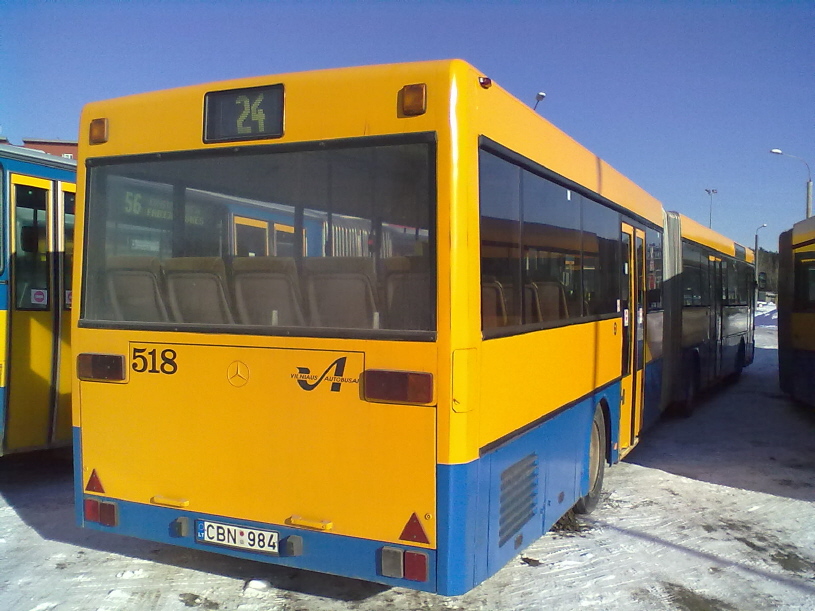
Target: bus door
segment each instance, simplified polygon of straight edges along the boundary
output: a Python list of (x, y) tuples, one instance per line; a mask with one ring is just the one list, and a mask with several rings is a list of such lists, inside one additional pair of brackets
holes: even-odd
[(709, 331), (707, 365), (702, 373), (704, 380), (708, 383), (720, 375), (721, 367), (721, 355), (723, 315), (724, 292), (728, 289), (723, 275), (725, 270), (722, 259), (712, 256), (708, 256), (709, 264), (708, 269), (710, 298)]
[[(70, 288), (66, 284), (66, 275), (70, 275), (70, 256), (67, 265), (63, 255), (67, 245), (61, 222), (67, 214), (72, 220), (75, 185), (15, 174), (11, 174), (11, 301), (9, 305), (8, 382), (8, 403), (4, 451), (41, 448), (70, 441), (70, 375), (60, 371), (60, 352), (68, 347)], [(72, 236), (67, 242), (72, 246)]]
[(72, 435), (71, 408), (72, 356), (70, 349), (70, 328), (71, 322), (74, 236), (76, 188), (74, 184), (59, 182), (58, 187), (58, 196), (56, 209), (55, 238), (56, 253), (54, 259), (53, 272), (56, 286), (61, 299), (57, 334), (55, 334), (55, 342), (57, 365), (57, 407), (53, 422), (51, 444), (58, 444), (69, 441)]
[(642, 423), (644, 382), (645, 313), (644, 309), (645, 297), (645, 247), (645, 236), (644, 231), (623, 223), (621, 228), (622, 246), (621, 264), (622, 268), (621, 304), (622, 322), (622, 364), (620, 446), (624, 449), (634, 445)]

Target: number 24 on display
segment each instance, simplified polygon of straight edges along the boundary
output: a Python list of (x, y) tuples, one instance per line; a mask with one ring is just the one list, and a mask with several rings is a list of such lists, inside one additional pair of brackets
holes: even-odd
[(165, 349), (160, 351), (156, 349), (149, 350), (145, 348), (133, 348), (132, 353), (132, 362), (131, 366), (134, 372), (139, 373), (157, 373), (171, 375), (177, 373), (178, 367), (176, 362), (177, 354), (175, 350), (171, 349)]

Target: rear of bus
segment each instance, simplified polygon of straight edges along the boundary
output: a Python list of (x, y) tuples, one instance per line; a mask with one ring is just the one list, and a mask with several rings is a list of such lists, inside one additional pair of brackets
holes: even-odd
[(779, 363), (780, 386), (782, 390), (798, 401), (815, 407), (815, 216), (794, 224), (792, 229), (781, 234), (779, 241), (779, 254), (780, 258), (778, 307)]
[(285, 565), (431, 591), (437, 589), (437, 406), (450, 401), (445, 385), (449, 357), (439, 353), (451, 320), (439, 304), (450, 261), (437, 253), (447, 229), (437, 201), (438, 159), (448, 128), (449, 62), (286, 75), (197, 86), (87, 105), (81, 119), (79, 233), (85, 237), (78, 253), (80, 308), (74, 320), (76, 367), (74, 414), (78, 521), (85, 527)]

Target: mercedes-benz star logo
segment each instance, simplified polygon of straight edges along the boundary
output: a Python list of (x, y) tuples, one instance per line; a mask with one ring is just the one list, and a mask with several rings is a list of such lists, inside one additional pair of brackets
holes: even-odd
[(249, 369), (247, 365), (240, 361), (234, 361), (229, 366), (227, 372), (227, 378), (230, 384), (236, 387), (241, 387), (248, 383), (249, 379)]

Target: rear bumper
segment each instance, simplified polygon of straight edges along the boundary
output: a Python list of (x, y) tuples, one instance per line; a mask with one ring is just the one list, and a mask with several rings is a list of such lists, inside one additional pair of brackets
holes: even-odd
[[(293, 568), (309, 570), (390, 585), (432, 592), (436, 591), (436, 550), (398, 545), (281, 525), (238, 520), (222, 516), (119, 500), (102, 495), (85, 493), (81, 460), (81, 436), (78, 428), (74, 428), (76, 520), (81, 527), (204, 551), (215, 552), (239, 558)], [(273, 554), (236, 549), (197, 541), (195, 524), (199, 519), (236, 526), (278, 532), (281, 543), (289, 536), (302, 537), (302, 552), (298, 555)], [(418, 552), (428, 556), (428, 580), (423, 582), (385, 577), (381, 573), (380, 552), (384, 546)], [(105, 526), (99, 523), (86, 521), (83, 510), (86, 497), (115, 504), (117, 514), (117, 526)], [(188, 526), (185, 530), (177, 526), (185, 519)]]

